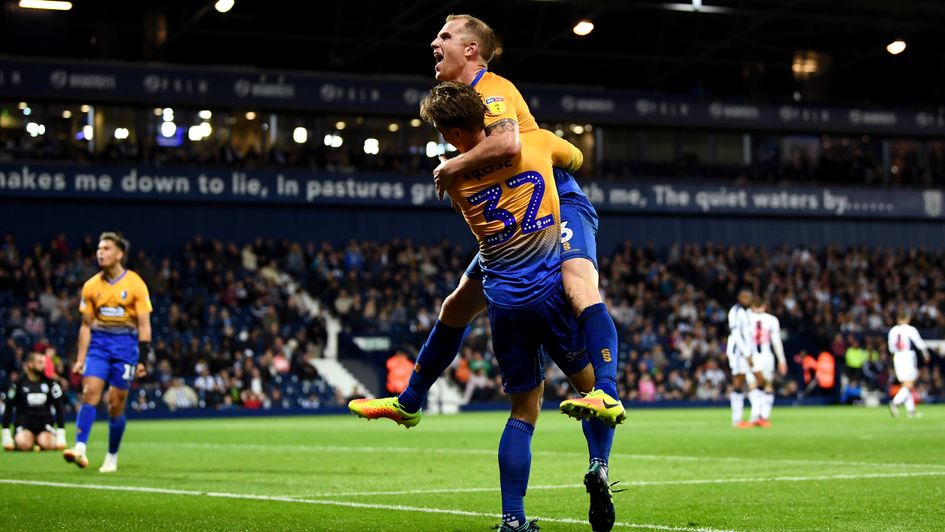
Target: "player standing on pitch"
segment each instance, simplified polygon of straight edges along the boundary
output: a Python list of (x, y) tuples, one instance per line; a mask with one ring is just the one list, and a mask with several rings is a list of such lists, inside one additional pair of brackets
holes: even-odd
[(751, 427), (751, 424), (743, 420), (744, 400), (744, 391), (747, 375), (751, 370), (750, 320), (749, 311), (753, 296), (749, 290), (743, 288), (738, 295), (738, 302), (732, 306), (728, 314), (729, 333), (726, 354), (728, 359), (732, 377), (732, 387), (730, 395), (731, 415), (732, 425), (741, 428)]
[(116, 471), (119, 448), (126, 424), (124, 413), (129, 388), (134, 376), (144, 374), (143, 366), (138, 361), (140, 355), (147, 356), (151, 349), (151, 333), (150, 315), (153, 310), (146, 285), (136, 273), (123, 267), (123, 261), (129, 249), (129, 243), (114, 232), (104, 232), (100, 237), (96, 255), (101, 271), (83, 285), (80, 304), (82, 322), (79, 333), (77, 358), (73, 368), (74, 373), (83, 375), (81, 405), (77, 415), (75, 447), (64, 452), (64, 459), (84, 469), (89, 465), (86, 450), (89, 436), (106, 383), (110, 386), (107, 397), (109, 417), (109, 438), (108, 453), (99, 471), (105, 473)]
[(910, 324), (910, 315), (905, 311), (899, 311), (897, 323), (888, 333), (888, 350), (894, 357), (894, 366), (896, 377), (902, 386), (889, 404), (890, 411), (893, 417), (899, 417), (898, 407), (904, 403), (906, 407), (907, 415), (911, 418), (915, 416), (915, 401), (913, 395), (916, 380), (918, 376), (916, 348), (922, 351), (926, 363), (931, 361), (929, 350), (915, 327)]
[[(9, 389), (6, 396), (7, 407), (3, 414), (2, 427), (2, 445), (6, 451), (19, 450), (28, 451), (37, 446), (42, 450), (64, 449), (66, 437), (62, 399), (63, 391), (57, 382), (45, 377), (45, 355), (34, 352), (29, 354), (23, 367), (24, 373)], [(16, 433), (11, 434), (10, 426), (16, 412)], [(56, 429), (53, 428), (54, 418)]]
[(777, 357), (777, 372), (783, 376), (787, 374), (787, 365), (781, 338), (780, 323), (776, 317), (766, 312), (766, 304), (759, 298), (754, 298), (750, 315), (752, 345), (751, 368), (755, 378), (756, 386), (750, 391), (751, 412), (749, 422), (756, 426), (770, 428), (770, 417), (774, 401), (774, 385), (775, 357)]

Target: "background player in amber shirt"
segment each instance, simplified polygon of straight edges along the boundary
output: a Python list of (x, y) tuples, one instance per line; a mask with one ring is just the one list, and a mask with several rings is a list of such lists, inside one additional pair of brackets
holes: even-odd
[(117, 468), (117, 455), (126, 424), (124, 411), (130, 384), (137, 374), (143, 371), (143, 366), (139, 366), (139, 356), (150, 352), (151, 332), (150, 315), (153, 310), (145, 283), (136, 273), (123, 267), (123, 261), (129, 247), (128, 242), (115, 233), (108, 232), (101, 234), (96, 256), (102, 271), (91, 278), (83, 285), (80, 304), (82, 323), (79, 334), (77, 359), (73, 367), (74, 372), (83, 375), (82, 403), (77, 416), (75, 447), (64, 452), (64, 458), (82, 468), (87, 468), (86, 446), (106, 382), (110, 387), (107, 398), (109, 417), (109, 450), (99, 472), (114, 472)]

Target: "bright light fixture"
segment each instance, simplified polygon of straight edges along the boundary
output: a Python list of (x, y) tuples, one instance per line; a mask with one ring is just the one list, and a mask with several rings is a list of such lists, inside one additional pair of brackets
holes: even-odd
[(592, 32), (594, 28), (594, 24), (586, 19), (582, 19), (573, 27), (573, 31), (576, 35), (581, 36), (585, 36)]
[(167, 138), (171, 138), (175, 135), (177, 128), (173, 122), (168, 121), (162, 123), (160, 127), (160, 131), (163, 136)]
[(905, 41), (900, 39), (898, 39), (888, 44), (886, 48), (887, 52), (893, 55), (897, 55), (901, 53), (906, 49), (907, 45)]
[(71, 10), (73, 6), (71, 2), (65, 1), (37, 0), (19, 0), (19, 7), (30, 9), (55, 10), (66, 11)]
[(235, 4), (235, 0), (217, 0), (214, 5), (214, 7), (217, 11), (221, 13), (225, 13), (231, 10)]
[(306, 128), (300, 126), (293, 129), (293, 140), (298, 144), (303, 144), (307, 142), (308, 132)]

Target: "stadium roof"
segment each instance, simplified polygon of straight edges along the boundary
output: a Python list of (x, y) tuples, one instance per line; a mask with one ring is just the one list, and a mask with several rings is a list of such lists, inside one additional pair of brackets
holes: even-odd
[[(472, 13), (493, 25), (502, 40), (502, 54), (490, 67), (516, 81), (587, 85), (781, 102), (799, 97), (805, 101), (889, 105), (942, 104), (945, 85), (945, 49), (938, 38), (945, 23), (945, 3), (937, 0), (507, 0), (502, 2), (377, 0), (322, 0), (305, 2), (238, 0), (228, 13), (216, 12), (213, 1), (75, 1), (71, 12), (41, 12), (19, 8), (15, 1), (7, 1), (0, 23), (0, 50), (8, 55), (165, 62), (207, 65), (245, 65), (263, 68), (393, 75), (433, 76), (433, 60), (428, 45), (448, 13)], [(574, 23), (586, 17), (597, 26), (584, 38), (572, 34)], [(897, 38), (907, 41), (906, 52), (893, 57), (885, 46)]]

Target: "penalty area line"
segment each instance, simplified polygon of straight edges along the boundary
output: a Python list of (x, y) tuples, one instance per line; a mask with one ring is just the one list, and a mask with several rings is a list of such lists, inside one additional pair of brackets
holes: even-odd
[[(287, 496), (273, 496), (220, 492), (143, 487), (137, 486), (121, 486), (94, 484), (86, 484), (0, 478), (0, 484), (17, 485), (73, 489), (149, 493), (184, 496), (202, 496), (214, 498), (290, 503), (368, 509), (388, 510), (392, 511), (449, 515), (498, 519), (498, 514), (449, 509), (414, 506), (364, 503), (346, 501), (316, 500)], [(700, 527), (678, 527), (663, 525), (616, 522), (614, 527), (681, 532), (734, 532), (729, 530)], [(586, 521), (568, 518), (558, 518), (531, 516), (542, 522), (569, 524), (586, 524)]]

